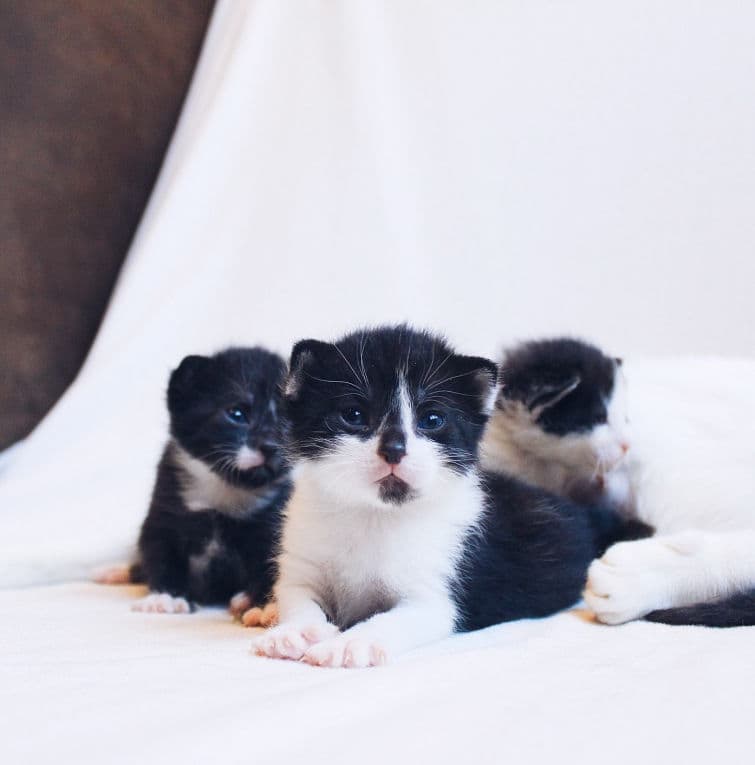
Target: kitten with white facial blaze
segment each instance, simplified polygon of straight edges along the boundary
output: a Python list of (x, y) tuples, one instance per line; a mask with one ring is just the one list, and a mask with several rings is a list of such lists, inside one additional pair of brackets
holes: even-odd
[(259, 655), (299, 660), (322, 666), (364, 667), (384, 663), (390, 656), (459, 631), (477, 629), (511, 619), (544, 616), (572, 605), (579, 598), (588, 562), (611, 542), (623, 537), (625, 525), (619, 515), (605, 509), (581, 507), (508, 477), (479, 472), (477, 449), (494, 398), (497, 365), (486, 359), (457, 354), (443, 339), (402, 325), (352, 333), (334, 343), (306, 340), (293, 347), (285, 393), (285, 409), (290, 428), (289, 450), (294, 464), (294, 489), (286, 510), (278, 560), (279, 578), (274, 589), (281, 623), (256, 639), (253, 648)]
[(281, 357), (262, 348), (232, 348), (210, 357), (188, 355), (171, 375), (167, 394), (171, 437), (160, 461), (150, 507), (140, 533), (137, 562), (132, 566), (130, 580), (147, 583), (151, 593), (134, 604), (134, 610), (174, 613), (188, 612), (195, 604), (229, 604), (236, 616), (252, 606), (264, 606), (269, 600), (275, 573), (274, 550), (280, 526), (282, 509), (291, 491), (289, 468), (283, 453), (284, 428), (279, 410), (285, 363)]
[(603, 503), (630, 516), (634, 510), (634, 499), (625, 456), (630, 446), (627, 427), (626, 394), (620, 359), (608, 356), (595, 346), (571, 338), (555, 338), (524, 343), (505, 352), (500, 368), (501, 386), (481, 448), (481, 462), (488, 469), (514, 475), (529, 483), (582, 503)]

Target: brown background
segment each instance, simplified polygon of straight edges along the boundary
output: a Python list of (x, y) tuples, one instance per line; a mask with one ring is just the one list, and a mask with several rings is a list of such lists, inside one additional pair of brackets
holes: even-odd
[(0, 4), (0, 449), (27, 434), (73, 379), (91, 343), (173, 131), (215, 0), (66, 0), (4, 0)]

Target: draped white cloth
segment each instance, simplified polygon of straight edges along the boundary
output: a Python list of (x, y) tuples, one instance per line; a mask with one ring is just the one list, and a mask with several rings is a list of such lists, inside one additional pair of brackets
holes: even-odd
[[(93, 565), (126, 556), (144, 512), (166, 427), (163, 393), (168, 371), (186, 353), (261, 342), (284, 352), (302, 336), (331, 337), (358, 324), (404, 320), (443, 330), (465, 352), (496, 355), (504, 342), (546, 333), (575, 333), (597, 341), (619, 355), (754, 355), (755, 192), (755, 6), (746, 3), (630, 2), (421, 2), (220, 0), (181, 122), (93, 350), (75, 383), (36, 431), (0, 466), (0, 574), (3, 647), (0, 659), (20, 703), (2, 706), (0, 752), (75, 755), (79, 761), (191, 761), (218, 753), (228, 761), (316, 759), (330, 751), (334, 760), (462, 760), (660, 762), (750, 756), (745, 733), (753, 712), (751, 630), (721, 633), (643, 625), (604, 630), (570, 615), (534, 624), (509, 625), (429, 649), (388, 669), (367, 673), (332, 673), (250, 659), (243, 652), (249, 635), (225, 625), (218, 614), (160, 619), (128, 613), (124, 592), (71, 584), (25, 590), (16, 587), (83, 578)], [(699, 397), (718, 396), (713, 360)], [(754, 396), (750, 365), (739, 396)], [(29, 707), (36, 710), (33, 726), (21, 719)]]

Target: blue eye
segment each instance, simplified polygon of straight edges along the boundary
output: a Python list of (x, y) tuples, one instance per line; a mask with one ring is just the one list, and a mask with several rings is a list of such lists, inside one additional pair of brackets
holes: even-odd
[(350, 407), (341, 411), (340, 416), (342, 421), (348, 428), (355, 429), (361, 429), (365, 427), (367, 423), (367, 418), (365, 413), (360, 409), (356, 407)]
[(238, 406), (228, 408), (225, 412), (226, 418), (230, 421), (235, 424), (243, 424), (249, 422), (246, 413)]
[(446, 421), (444, 416), (436, 412), (429, 412), (419, 417), (417, 424), (419, 429), (429, 431), (433, 431), (442, 428)]

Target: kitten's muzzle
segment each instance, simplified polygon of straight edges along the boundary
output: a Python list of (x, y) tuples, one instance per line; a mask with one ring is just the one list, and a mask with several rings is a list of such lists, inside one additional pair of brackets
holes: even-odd
[(390, 465), (398, 465), (406, 455), (406, 440), (405, 435), (401, 429), (391, 428), (383, 432), (380, 438), (377, 450), (378, 454)]

